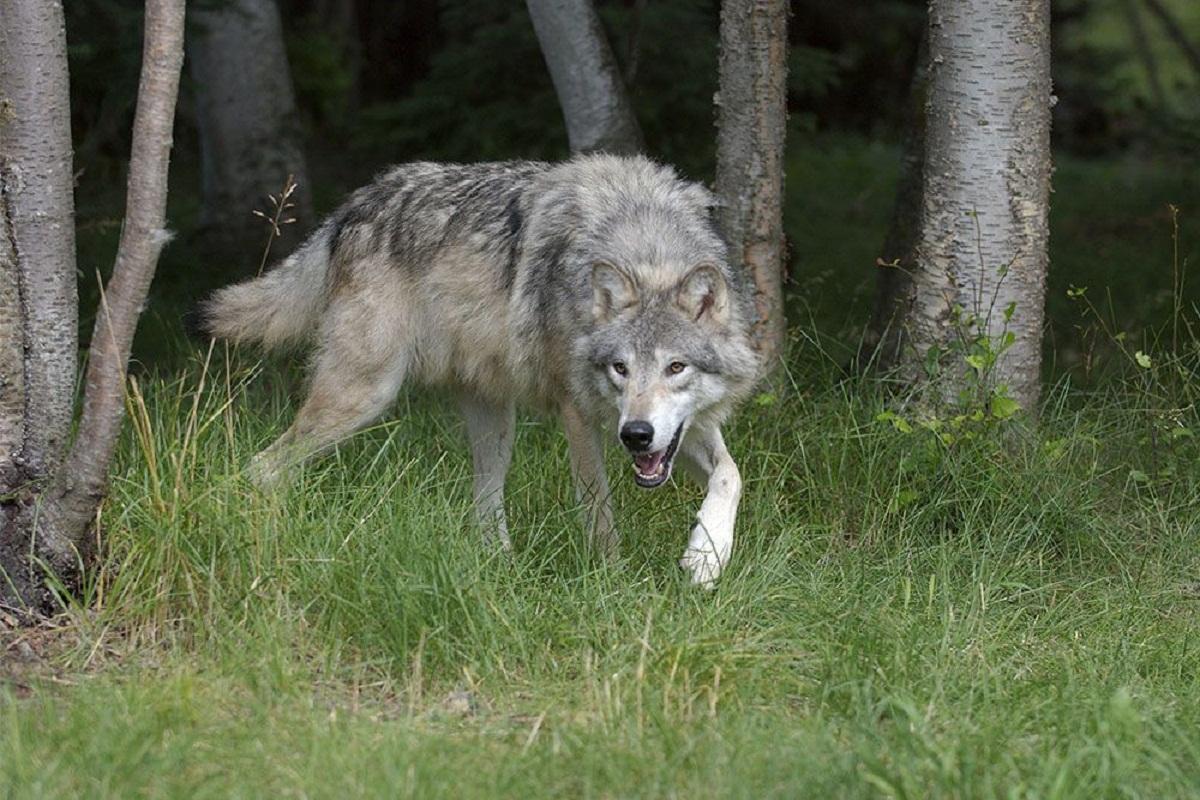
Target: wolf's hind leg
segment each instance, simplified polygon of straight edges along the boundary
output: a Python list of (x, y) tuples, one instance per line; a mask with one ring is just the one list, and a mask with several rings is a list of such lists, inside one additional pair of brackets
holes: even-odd
[(609, 559), (617, 558), (619, 546), (619, 534), (614, 524), (611, 506), (611, 495), (604, 467), (603, 448), (597, 431), (572, 404), (566, 403), (562, 409), (562, 421), (568, 444), (571, 467), (575, 482), (577, 499), (586, 509), (588, 528), (593, 545)]
[(273, 443), (253, 458), (248, 468), (249, 477), (259, 487), (268, 488), (281, 484), (287, 470), (328, 449), (379, 417), (395, 398), (403, 381), (405, 371), (402, 366), (394, 364), (379, 368), (380, 372), (350, 376), (340, 371), (319, 365), (308, 396), (289, 429)]
[(333, 446), (380, 416), (395, 399), (406, 375), (411, 353), (409, 344), (396, 324), (377, 307), (361, 303), (347, 304), (340, 308), (331, 308), (325, 319), (308, 395), (290, 428), (273, 443), (253, 458), (248, 468), (249, 477), (258, 486), (268, 488), (280, 484), (288, 469)]
[(511, 460), (515, 426), (515, 410), (513, 404), (497, 404), (464, 393), (460, 398), (460, 406), (465, 419), (473, 460), (473, 486), (475, 514), (486, 544), (506, 550), (511, 548), (504, 507), (504, 489), (505, 479)]
[(693, 583), (711, 589), (731, 557), (736, 517), (742, 489), (740, 473), (725, 445), (719, 427), (694, 429), (688, 432), (680, 451), (682, 465), (708, 489), (689, 539), (689, 543), (679, 565), (689, 572)]

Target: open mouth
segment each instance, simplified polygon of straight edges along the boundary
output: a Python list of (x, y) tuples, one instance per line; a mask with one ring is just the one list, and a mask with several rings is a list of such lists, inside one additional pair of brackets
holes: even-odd
[(684, 427), (682, 423), (677, 429), (669, 445), (664, 449), (657, 451), (635, 454), (633, 460), (634, 476), (636, 484), (643, 488), (655, 488), (666, 482), (670, 475), (673, 461), (681, 436)]

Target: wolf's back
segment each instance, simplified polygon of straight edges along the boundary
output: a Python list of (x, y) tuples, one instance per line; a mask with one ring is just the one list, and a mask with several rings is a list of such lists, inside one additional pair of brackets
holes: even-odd
[(214, 337), (238, 343), (257, 342), (270, 349), (305, 339), (312, 334), (326, 305), (330, 250), (328, 226), (322, 226), (297, 251), (259, 278), (219, 289), (200, 308), (203, 329)]

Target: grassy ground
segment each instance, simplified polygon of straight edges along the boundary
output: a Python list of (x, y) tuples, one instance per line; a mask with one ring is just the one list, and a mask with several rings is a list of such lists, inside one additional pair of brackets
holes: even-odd
[[(895, 154), (856, 144), (796, 159), (789, 213), (794, 248), (811, 259), (793, 293), (798, 311), (789, 373), (739, 416), (729, 439), (747, 482), (735, 561), (716, 592), (693, 591), (675, 566), (700, 490), (687, 485), (640, 493), (615, 457), (612, 470), (626, 543), (620, 563), (606, 565), (586, 553), (569, 483), (564, 443), (552, 422), (523, 418), (507, 500), (517, 549), (510, 558), (484, 555), (469, 522), (469, 468), (457, 419), (435, 393), (406, 394), (396, 415), (311, 468), (282, 496), (261, 497), (239, 480), (240, 465), (285, 423), (298, 378), (286, 367), (171, 345), (172, 358), (140, 378), (104, 524), (106, 569), (56, 628), (4, 633), (0, 677), (0, 797), (693, 796), (1189, 797), (1200, 793), (1200, 482), (1194, 350), (1172, 355), (1145, 338), (1151, 369), (1112, 355), (1102, 384), (1069, 367), (1058, 371), (1038, 430), (993, 420), (879, 418), (886, 404), (871, 384), (838, 381), (838, 366), (853, 341), (890, 192), (881, 171)], [(1125, 166), (1064, 165), (1059, 189), (1077, 179), (1078, 210), (1056, 220), (1063, 257), (1095, 291), (1170, 247), (1169, 229), (1101, 231), (1095, 194)], [(1158, 212), (1174, 176), (1137, 181), (1126, 220)], [(1121, 328), (1142, 332), (1159, 307), (1121, 316)], [(827, 194), (803, 193), (806, 171), (823, 169)], [(1065, 304), (1054, 323), (1072, 331), (1079, 312)], [(1170, 260), (1143, 270), (1147, 284), (1171, 273)]]

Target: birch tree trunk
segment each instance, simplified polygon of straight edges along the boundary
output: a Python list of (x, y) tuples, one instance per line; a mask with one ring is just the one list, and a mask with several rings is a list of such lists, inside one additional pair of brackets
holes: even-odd
[[(24, 461), (0, 457), (0, 478), (17, 473), (0, 494), (0, 605), (38, 614), (54, 610), (54, 597), (46, 584), (46, 570), (70, 587), (89, 553), (90, 526), (102, 497), (123, 414), (125, 374), (134, 330), (161, 248), (168, 238), (164, 230), (168, 158), (183, 52), (184, 0), (147, 0), (142, 71), (134, 126), (126, 214), (113, 275), (104, 292), (93, 333), (80, 429), (65, 461), (61, 441), (46, 463), (61, 464), (53, 473), (32, 474)], [(77, 302), (64, 309), (54, 297), (27, 292), (22, 272), (36, 267), (16, 237), (13, 208), (21, 208), (27, 194), (40, 198), (71, 194), (70, 169), (22, 175), (18, 186), (7, 182), (0, 203), (4, 211), (0, 229), (0, 312), (0, 413), (0, 447), (47, 441), (41, 427), (48, 423), (31, 397), (28, 377), (38, 365), (30, 365), (39, 351), (30, 346), (27, 321), (41, 319), (56, 311), (76, 320)], [(5, 69), (0, 72), (0, 92), (9, 99), (14, 120), (27, 111), (15, 72), (36, 75), (63, 87), (63, 116), (43, 136), (70, 142), (65, 93), (67, 70), (61, 12), (46, 23), (58, 29), (52, 45), (13, 68), (8, 39), (3, 39)], [(42, 32), (34, 15), (19, 18), (25, 28), (11, 27), (7, 4), (4, 29), (27, 41)], [(19, 350), (10, 337), (20, 319), (26, 332), (19, 351), (25, 382), (10, 379), (9, 370)], [(68, 218), (53, 233), (73, 263), (73, 221)], [(4, 138), (5, 153), (28, 159), (34, 144)], [(72, 379), (64, 392), (69, 424), (72, 403), (75, 352), (68, 353)], [(41, 4), (45, 0), (2, 0), (8, 4)], [(23, 416), (15, 424), (12, 411), (22, 405)], [(61, 351), (54, 356), (64, 362), (68, 356)], [(13, 400), (24, 392), (24, 404)]]
[[(993, 393), (1004, 393), (1031, 412), (1039, 400), (1045, 274), (1047, 267), (1050, 105), (1049, 0), (931, 0), (929, 24), (930, 81), (925, 124), (924, 199), (911, 306), (904, 324), (911, 343), (904, 356), (909, 377), (916, 382), (930, 382), (941, 399), (952, 399), (976, 380), (985, 382)], [(980, 375), (966, 363), (971, 347), (996, 354), (996, 362)]]
[(743, 265), (755, 288), (754, 343), (768, 365), (780, 353), (785, 327), (782, 297), (783, 259), (782, 202), (783, 194), (783, 164), (786, 120), (787, 42), (787, 0), (724, 0), (721, 9), (720, 33), (716, 193), (722, 201), (717, 217), (735, 265)]
[(527, 7), (565, 119), (571, 151), (575, 153), (600, 151), (617, 154), (635, 154), (643, 149), (642, 137), (613, 54), (592, 0), (527, 0)]
[(124, 415), (126, 372), (135, 330), (162, 248), (171, 237), (165, 227), (169, 159), (173, 140), (172, 133), (184, 47), (184, 0), (147, 0), (143, 60), (133, 128), (125, 217), (112, 275), (102, 294), (90, 343), (82, 412), (77, 436), (49, 494), (54, 521), (74, 544), (80, 542), (107, 486), (107, 472), (113, 456)]
[[(3, 282), (8, 285), (2, 325), (18, 337), (22, 366), (20, 376), (7, 358), (0, 362), (0, 380), (9, 405), (22, 407), (23, 418), (36, 424), (14, 426), (13, 421), (0, 421), (0, 429), (21, 430), (19, 449), (0, 451), (0, 473), (8, 473), (17, 483), (0, 487), (0, 496), (8, 495), (16, 485), (45, 478), (56, 467), (70, 431), (77, 363), (78, 311), (74, 238), (72, 151), (64, 17), (61, 0), (0, 0), (0, 90), (3, 108), (0, 112), (0, 192), (8, 237)], [(16, 342), (9, 341), (5, 349), (15, 354)], [(17, 314), (9, 313), (14, 300)]]
[(227, 251), (244, 252), (254, 261), (269, 229), (252, 211), (257, 209), (271, 214), (269, 195), (279, 195), (289, 173), (299, 186), (292, 199), (296, 206), (291, 215), (302, 224), (282, 226), (280, 240), (274, 244), (282, 253), (290, 252), (301, 240), (312, 214), (307, 167), (302, 148), (302, 136), (284, 44), (280, 14), (275, 0), (229, 0), (193, 9), (188, 30), (188, 58), (195, 89), (197, 121), (201, 153), (203, 220), (209, 242)]

